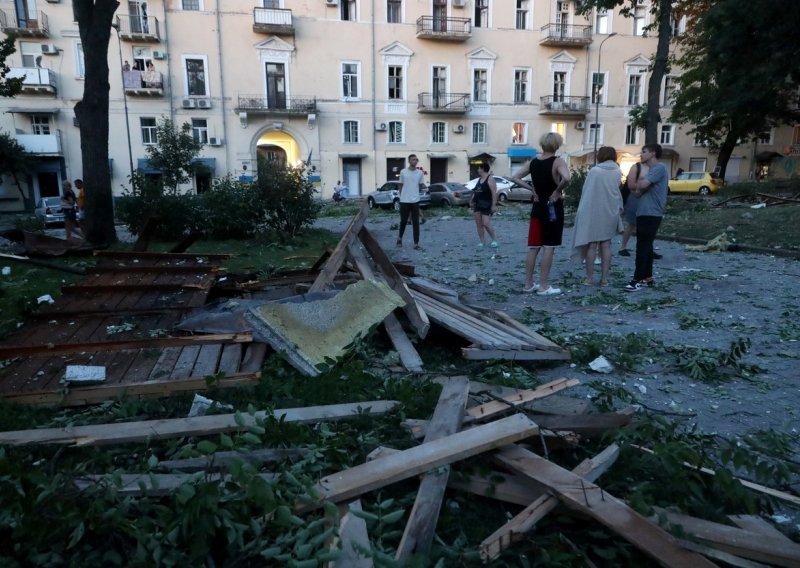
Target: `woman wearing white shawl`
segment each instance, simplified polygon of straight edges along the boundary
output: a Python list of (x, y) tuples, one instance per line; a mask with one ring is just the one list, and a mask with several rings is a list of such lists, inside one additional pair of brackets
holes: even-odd
[(620, 191), (621, 171), (616, 162), (616, 149), (605, 146), (599, 149), (597, 156), (597, 164), (589, 172), (584, 183), (576, 216), (572, 244), (573, 249), (572, 260), (583, 259), (585, 263), (586, 276), (585, 285), (592, 285), (596, 250), (599, 249), (601, 261), (601, 287), (607, 286), (611, 260), (611, 239), (619, 231), (620, 215), (623, 205)]

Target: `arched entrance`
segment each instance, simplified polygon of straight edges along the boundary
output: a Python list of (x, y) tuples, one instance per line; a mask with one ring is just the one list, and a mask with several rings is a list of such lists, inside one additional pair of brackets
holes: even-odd
[(297, 142), (291, 135), (284, 131), (280, 130), (271, 130), (261, 135), (256, 144), (256, 151), (258, 159), (269, 159), (278, 160), (284, 163), (294, 166), (302, 162), (299, 146)]

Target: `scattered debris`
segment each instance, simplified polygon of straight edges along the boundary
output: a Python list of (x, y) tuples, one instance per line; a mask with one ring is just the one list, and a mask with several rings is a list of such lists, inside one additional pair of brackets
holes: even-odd
[(601, 355), (589, 363), (590, 369), (596, 372), (606, 374), (610, 373), (614, 371), (614, 367), (608, 360), (608, 359)]

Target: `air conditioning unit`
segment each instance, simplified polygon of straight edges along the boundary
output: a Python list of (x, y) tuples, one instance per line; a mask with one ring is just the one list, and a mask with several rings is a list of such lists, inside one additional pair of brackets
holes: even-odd
[(42, 54), (52, 55), (56, 55), (58, 54), (59, 50), (55, 45), (49, 44), (42, 44), (41, 46), (41, 50)]
[(191, 109), (196, 108), (196, 100), (194, 99), (188, 98), (182, 100), (182, 107), (186, 109)]
[(165, 59), (166, 56), (166, 52), (162, 51), (153, 51), (152, 54), (153, 58), (159, 60)]
[(383, 122), (376, 122), (375, 125), (375, 130), (378, 131), (386, 131), (387, 129), (387, 123)]
[(211, 103), (211, 99), (207, 98), (200, 98), (196, 100), (196, 104), (197, 108), (206, 109), (207, 109), (211, 108), (212, 104)]
[(575, 128), (578, 130), (584, 130), (586, 126), (586, 125), (585, 121), (579, 121), (575, 123)]
[(453, 132), (459, 134), (464, 133), (465, 129), (464, 125), (463, 124), (459, 124), (453, 127)]
[(209, 146), (221, 146), (222, 144), (222, 139), (218, 137), (210, 137), (208, 143)]
[(465, 7), (466, 4), (466, 0), (452, 0), (452, 3), (453, 7), (461, 8)]
[(338, 0), (325, 0), (327, 6), (338, 6)]

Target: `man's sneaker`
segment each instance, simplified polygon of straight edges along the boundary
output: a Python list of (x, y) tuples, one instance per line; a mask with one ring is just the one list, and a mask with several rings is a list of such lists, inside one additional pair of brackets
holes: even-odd
[(641, 281), (641, 284), (647, 285), (649, 287), (653, 287), (655, 283), (653, 277), (647, 277)]
[(653, 253), (653, 259), (655, 260), (659, 260), (663, 258), (663, 256), (662, 255), (657, 253)]
[(625, 287), (624, 290), (629, 292), (633, 292), (641, 290), (645, 287), (644, 286), (641, 282), (635, 280), (631, 280)]
[(621, 256), (625, 256), (627, 257), (631, 256), (631, 253), (626, 249), (621, 249), (618, 254)]
[(547, 296), (548, 295), (556, 295), (561, 294), (561, 289), (552, 287), (552, 286), (547, 287), (549, 288), (542, 290), (538, 290), (537, 295)]

